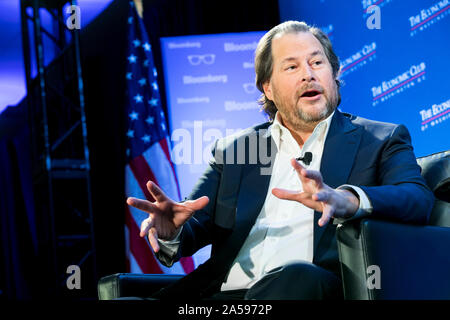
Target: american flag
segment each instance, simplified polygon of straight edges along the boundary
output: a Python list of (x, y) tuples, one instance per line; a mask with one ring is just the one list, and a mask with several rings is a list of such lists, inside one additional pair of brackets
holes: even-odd
[[(151, 180), (161, 187), (169, 197), (175, 201), (180, 201), (180, 193), (174, 165), (171, 160), (169, 148), (170, 144), (168, 131), (160, 97), (157, 78), (157, 72), (153, 61), (152, 48), (142, 20), (137, 13), (134, 3), (130, 0), (130, 13), (128, 19), (128, 41), (126, 78), (127, 84), (127, 99), (126, 104), (128, 125), (126, 134), (127, 144), (126, 152), (127, 164), (125, 170), (125, 191), (127, 197), (131, 196), (151, 201), (155, 201), (146, 188), (147, 181)], [(127, 272), (138, 273), (160, 273), (185, 274), (191, 272), (194, 268), (193, 258), (183, 258), (170, 268), (163, 266), (155, 257), (147, 239), (139, 236), (141, 222), (148, 217), (148, 214), (132, 207), (126, 206), (126, 215), (125, 234), (126, 240)]]

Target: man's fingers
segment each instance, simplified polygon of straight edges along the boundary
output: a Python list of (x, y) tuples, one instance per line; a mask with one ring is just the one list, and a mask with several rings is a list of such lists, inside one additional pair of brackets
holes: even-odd
[(325, 205), (324, 208), (322, 215), (318, 222), (319, 226), (323, 227), (324, 226), (328, 223), (331, 218), (332, 218), (335, 211), (334, 207), (329, 205)]
[(306, 178), (314, 180), (318, 185), (319, 189), (322, 185), (322, 181), (323, 182), (321, 173), (319, 171), (311, 170), (302, 170), (301, 175)]
[(154, 225), (152, 217), (150, 217), (142, 221), (141, 225), (140, 234), (141, 237), (145, 237), (149, 231), (153, 226)]
[(200, 210), (204, 208), (209, 202), (209, 198), (207, 196), (203, 196), (195, 200), (189, 200), (184, 202), (183, 204), (194, 211)]
[(285, 200), (289, 200), (298, 202), (306, 206), (315, 210), (319, 210), (321, 209), (321, 205), (319, 202), (315, 201), (311, 198), (311, 195), (305, 192), (303, 192), (288, 190), (277, 188), (273, 188), (272, 190), (272, 194), (281, 199)]
[(330, 193), (328, 191), (322, 190), (312, 196), (312, 199), (316, 201), (326, 202), (328, 201), (330, 197)]
[(297, 191), (288, 190), (279, 188), (273, 188), (272, 190), (272, 194), (281, 199), (288, 200), (300, 201), (301, 200), (300, 193)]
[(318, 187), (321, 187), (323, 182), (321, 174), (319, 171), (305, 169), (294, 157), (292, 160), (291, 158), (291, 164), (295, 170), (296, 170), (299, 177), (303, 184), (306, 183), (307, 179), (311, 179), (315, 181), (318, 185)]
[(148, 181), (146, 186), (151, 195), (153, 196), (156, 201), (161, 202), (162, 202), (169, 199), (168, 198), (165, 194), (154, 182), (150, 181)]
[(296, 171), (300, 174), (300, 171), (305, 168), (294, 158), (291, 159), (291, 164)]
[(151, 213), (155, 212), (158, 208), (152, 203), (150, 201), (138, 199), (133, 197), (129, 197), (128, 199), (127, 197), (127, 204), (143, 211), (146, 211), (147, 213)]
[(294, 168), (297, 173), (298, 176), (302, 182), (302, 183), (306, 183), (303, 181), (305, 180), (303, 175), (302, 174), (303, 171), (306, 171), (306, 169), (294, 158), (291, 159), (291, 164), (293, 168)]
[(158, 242), (158, 235), (156, 230), (153, 226), (149, 231), (148, 235), (148, 239), (151, 246), (155, 252), (158, 252), (160, 248)]
[(141, 227), (140, 236), (142, 237), (146, 237), (144, 236), (148, 235), (148, 239), (151, 246), (155, 252), (159, 251), (158, 237), (156, 229), (154, 225), (152, 217), (149, 217), (142, 222)]

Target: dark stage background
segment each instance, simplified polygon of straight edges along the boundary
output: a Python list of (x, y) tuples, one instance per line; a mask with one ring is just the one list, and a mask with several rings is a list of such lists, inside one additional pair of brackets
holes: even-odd
[[(86, 27), (81, 30), (82, 69), (84, 81), (88, 137), (90, 152), (95, 239), (96, 243), (98, 278), (112, 273), (125, 272), (124, 219), (125, 200), (124, 195), (125, 135), (125, 75), (128, 5), (127, 1), (116, 0)], [(16, 106), (7, 108), (0, 116), (0, 213), (2, 253), (0, 257), (0, 299), (45, 299), (55, 294), (52, 285), (56, 276), (52, 270), (49, 251), (49, 239), (45, 213), (35, 208), (30, 158), (30, 132), (27, 120), (27, 103), (25, 99)], [(160, 76), (160, 90), (165, 111), (164, 85), (159, 42), (160, 37), (202, 34), (267, 30), (279, 22), (278, 3), (270, 0), (246, 1), (156, 0), (144, 1), (144, 21), (150, 38), (156, 65)], [(69, 293), (67, 297), (96, 299), (96, 283), (84, 281), (78, 293)]]

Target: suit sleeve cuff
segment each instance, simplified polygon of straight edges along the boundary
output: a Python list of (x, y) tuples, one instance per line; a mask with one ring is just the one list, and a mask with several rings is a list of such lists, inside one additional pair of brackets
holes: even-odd
[(338, 219), (334, 219), (336, 224), (351, 220), (357, 219), (368, 216), (370, 215), (373, 209), (372, 205), (366, 193), (360, 188), (356, 186), (346, 184), (339, 187), (336, 189), (344, 189), (349, 191), (356, 195), (359, 199), (359, 207), (356, 213), (351, 217), (347, 219), (340, 218)]
[(177, 254), (180, 244), (181, 233), (183, 229), (183, 225), (177, 234), (174, 239), (166, 241), (164, 240), (158, 239), (159, 247), (160, 245), (160, 250), (167, 255), (171, 257), (175, 256)]

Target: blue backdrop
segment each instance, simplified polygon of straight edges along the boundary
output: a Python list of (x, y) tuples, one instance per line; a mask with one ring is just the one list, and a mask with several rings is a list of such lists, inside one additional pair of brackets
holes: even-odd
[[(450, 149), (450, 85), (448, 78), (450, 71), (450, 0), (364, 0), (356, 1), (316, 0), (303, 1), (289, 0), (279, 0), (281, 20), (301, 20), (321, 28), (329, 34), (335, 50), (341, 61), (342, 68), (341, 78), (345, 83), (341, 90), (342, 97), (341, 110), (375, 120), (405, 124), (410, 132), (417, 157), (440, 151)], [(379, 29), (369, 29), (367, 25), (374, 21), (376, 13), (368, 9), (370, 5), (376, 5), (379, 10)]]

